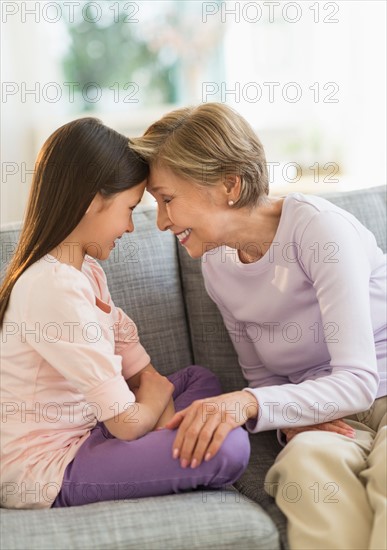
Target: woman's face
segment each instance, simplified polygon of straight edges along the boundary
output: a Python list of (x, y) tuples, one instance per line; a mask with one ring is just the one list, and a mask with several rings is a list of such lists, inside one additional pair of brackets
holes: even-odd
[(229, 217), (226, 188), (220, 181), (218, 185), (211, 187), (202, 187), (194, 182), (180, 177), (167, 167), (156, 166), (151, 168), (147, 189), (156, 199), (158, 206), (158, 214), (157, 223), (160, 230), (170, 230), (175, 234), (179, 241), (187, 250), (191, 257), (199, 258), (208, 250), (218, 247), (225, 243), (227, 239), (226, 222)]

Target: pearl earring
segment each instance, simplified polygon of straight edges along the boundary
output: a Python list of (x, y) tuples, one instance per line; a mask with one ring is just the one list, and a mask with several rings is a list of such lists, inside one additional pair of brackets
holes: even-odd
[(233, 206), (234, 205), (234, 201), (233, 200), (229, 200), (228, 203), (229, 206)]

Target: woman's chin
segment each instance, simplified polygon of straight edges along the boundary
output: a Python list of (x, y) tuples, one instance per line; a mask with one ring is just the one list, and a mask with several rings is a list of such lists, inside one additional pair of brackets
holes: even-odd
[(205, 251), (206, 250), (201, 250), (184, 246), (185, 249), (189, 256), (194, 259), (198, 259), (202, 257)]

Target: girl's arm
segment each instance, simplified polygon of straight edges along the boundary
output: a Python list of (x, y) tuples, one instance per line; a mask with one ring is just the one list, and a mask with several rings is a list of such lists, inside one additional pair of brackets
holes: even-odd
[(115, 415), (111, 418), (104, 421), (105, 426), (113, 436), (119, 439), (130, 441), (141, 437), (155, 428), (160, 418), (170, 402), (174, 387), (172, 383), (165, 377), (161, 375), (150, 365), (133, 377), (138, 385), (136, 392), (136, 402), (129, 405), (122, 413)]
[[(166, 407), (162, 413), (153, 429), (156, 429), (160, 427), (164, 427), (167, 422), (173, 417), (175, 413), (175, 409), (174, 405), (173, 398), (171, 397)], [(127, 382), (130, 389), (137, 395), (137, 392), (140, 385), (141, 374), (144, 372), (156, 372), (153, 366), (149, 364), (135, 375), (128, 379)]]

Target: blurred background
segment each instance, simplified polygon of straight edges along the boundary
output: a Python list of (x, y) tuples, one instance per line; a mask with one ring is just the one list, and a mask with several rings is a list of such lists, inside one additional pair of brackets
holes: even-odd
[(1, 2), (1, 60), (2, 64), (1, 129), (1, 223), (22, 219), (38, 151), (47, 137), (59, 126), (75, 118), (92, 115), (128, 136), (141, 135), (150, 123), (174, 108), (212, 101), (229, 104), (247, 118), (265, 146), (272, 194), (284, 194), (295, 191), (318, 193), (362, 188), (386, 184), (386, 40), (385, 36), (386, 3), (382, 1), (345, 1), (251, 2), (163, 0), (159, 1), (78, 1), (63, 2), (43, 1)]

